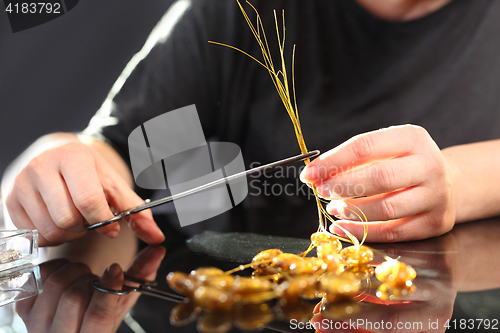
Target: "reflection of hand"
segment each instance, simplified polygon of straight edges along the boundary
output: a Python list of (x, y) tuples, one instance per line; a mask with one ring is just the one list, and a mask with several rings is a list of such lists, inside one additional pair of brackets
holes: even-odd
[[(443, 234), (453, 227), (455, 220), (455, 204), (452, 177), (453, 169), (425, 129), (411, 125), (404, 125), (371, 132), (356, 136), (336, 148), (326, 152), (307, 166), (300, 177), (304, 181), (315, 184), (321, 196), (335, 200), (343, 199), (347, 203), (352, 202), (364, 212), (369, 221), (384, 221), (369, 223), (368, 241), (385, 242), (403, 241), (421, 239)], [(331, 214), (349, 220), (358, 220), (356, 216), (333, 201), (327, 208)], [(354, 222), (344, 222), (340, 224), (359, 238), (363, 237), (363, 224)], [(360, 196), (367, 196), (362, 198), (348, 199)]]
[[(450, 233), (441, 237), (419, 242), (385, 245), (380, 245), (380, 249), (392, 257), (400, 256), (400, 260), (411, 265), (417, 269), (418, 275), (414, 282), (418, 290), (412, 295), (399, 301), (391, 302), (384, 302), (373, 296), (374, 291), (364, 300), (362, 310), (352, 317), (343, 319), (347, 323), (356, 323), (354, 327), (376, 332), (394, 332), (400, 325), (403, 332), (418, 332), (422, 331), (439, 332), (445, 332), (444, 324), (452, 315), (454, 301), (456, 296), (455, 269), (457, 261), (457, 245), (454, 237)], [(337, 330), (322, 329), (328, 325), (335, 327), (325, 314), (316, 314), (312, 320), (322, 332), (339, 331)]]
[[(69, 263), (65, 260), (55, 260), (40, 265), (44, 292), (38, 296), (17, 303), (17, 310), (30, 332), (115, 332), (126, 313), (131, 309), (141, 294), (135, 293), (125, 296), (118, 296), (95, 291), (90, 285), (90, 281), (97, 278), (86, 265), (78, 263)], [(149, 280), (154, 280), (158, 268), (165, 253), (165, 249), (160, 246), (147, 248), (137, 255), (127, 275), (140, 279)], [(123, 282), (123, 272), (117, 264), (112, 264), (104, 273), (98, 282), (101, 286), (112, 289), (121, 289)]]
[[(72, 134), (59, 134), (65, 143), (45, 150), (30, 159), (15, 177), (6, 198), (6, 205), (12, 219), (18, 228), (27, 229), (39, 229), (40, 246), (50, 245), (73, 240), (82, 236), (85, 232), (85, 225), (103, 221), (113, 217), (110, 206), (119, 212), (144, 203), (142, 199), (133, 191), (125, 179), (130, 177), (130, 173), (116, 152), (106, 144), (99, 142), (84, 143)], [(141, 238), (149, 243), (155, 244), (163, 241), (163, 236), (153, 219), (150, 211), (143, 211), (130, 218), (131, 229)], [(119, 232), (119, 224), (115, 223), (97, 230), (113, 239)]]

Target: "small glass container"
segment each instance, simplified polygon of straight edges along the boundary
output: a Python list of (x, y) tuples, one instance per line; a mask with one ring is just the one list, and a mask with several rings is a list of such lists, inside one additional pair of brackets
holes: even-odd
[(17, 267), (29, 264), (38, 257), (38, 230), (0, 230), (0, 279), (2, 278), (4, 271)]
[(39, 267), (31, 264), (28, 264), (1, 272), (0, 279), (0, 307), (7, 304), (25, 299), (39, 294), (43, 291)]
[(39, 295), (42, 291), (42, 286), (39, 268), (33, 265), (32, 261), (38, 257), (38, 230), (0, 230), (0, 306), (19, 301), (29, 297)]

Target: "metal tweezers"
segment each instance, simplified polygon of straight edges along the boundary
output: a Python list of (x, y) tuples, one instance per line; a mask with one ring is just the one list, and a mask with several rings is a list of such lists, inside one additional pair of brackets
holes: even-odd
[(105, 226), (116, 222), (129, 215), (167, 203), (172, 202), (173, 200), (188, 196), (221, 184), (226, 183), (240, 179), (253, 174), (264, 173), (279, 167), (287, 166), (306, 159), (319, 155), (320, 151), (318, 149), (310, 152), (285, 159), (261, 166), (252, 169), (219, 179), (214, 181), (180, 193), (153, 201), (146, 200), (144, 204), (136, 207), (116, 214), (113, 218), (87, 226), (86, 229), (91, 230)]
[(132, 277), (125, 274), (124, 276), (124, 280), (139, 284), (139, 286), (135, 287), (123, 284), (122, 289), (112, 289), (100, 286), (99, 284), (99, 280), (95, 280), (91, 281), (91, 286), (95, 289), (104, 293), (122, 296), (127, 295), (131, 292), (139, 292), (139, 293), (178, 303), (184, 300), (185, 298), (176, 294), (170, 293), (161, 289), (157, 288), (157, 284), (154, 282), (150, 282), (135, 278)]

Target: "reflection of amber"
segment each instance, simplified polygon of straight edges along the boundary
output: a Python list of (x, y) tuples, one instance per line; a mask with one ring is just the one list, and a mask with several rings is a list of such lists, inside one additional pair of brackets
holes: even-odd
[(394, 301), (408, 296), (412, 294), (416, 291), (416, 287), (413, 285), (408, 286), (396, 287), (388, 283), (383, 283), (378, 288), (376, 293), (377, 297), (383, 300), (389, 300)]
[(259, 304), (247, 304), (237, 308), (234, 312), (234, 321), (236, 326), (241, 329), (246, 330), (252, 330), (261, 329), (270, 322), (274, 320), (275, 316), (274, 312), (272, 308), (269, 304), (265, 303)]
[[(415, 291), (412, 281), (417, 274), (410, 266), (392, 259), (383, 263), (376, 270), (379, 283), (373, 283), (370, 279), (374, 274), (375, 268), (370, 263), (373, 259), (373, 251), (365, 246), (351, 246), (338, 251), (336, 246), (329, 246), (330, 237), (323, 237), (317, 246), (322, 246), (321, 251), (317, 251), (319, 257), (304, 257), (305, 253), (297, 255), (283, 252), (276, 249), (265, 250), (255, 256), (251, 263), (226, 272), (214, 267), (202, 267), (194, 270), (189, 274), (174, 272), (167, 276), (168, 283), (174, 290), (187, 296), (189, 300), (178, 305), (171, 313), (171, 322), (176, 325), (183, 325), (196, 319), (198, 320), (198, 329), (202, 332), (224, 332), (235, 326), (241, 329), (257, 329), (275, 319), (307, 321), (313, 316), (314, 304), (321, 300), (320, 311), (324, 317), (333, 320), (340, 320), (356, 314), (360, 310), (359, 296), (369, 292), (371, 286), (379, 285), (377, 294), (381, 300), (395, 300), (409, 295)], [(253, 267), (252, 277), (234, 276), (230, 273)], [(323, 258), (336, 263), (330, 266)], [(277, 299), (274, 306), (267, 302)]]
[(319, 311), (322, 315), (324, 317), (331, 320), (338, 320), (350, 317), (356, 314), (360, 311), (361, 307), (360, 302), (353, 300), (349, 300), (341, 302), (335, 302), (331, 303), (325, 300), (320, 304)]
[(378, 280), (385, 282), (395, 287), (399, 288), (408, 287), (408, 284), (412, 282), (416, 276), (416, 271), (410, 266), (402, 262), (394, 260), (388, 260), (378, 266), (375, 272)]

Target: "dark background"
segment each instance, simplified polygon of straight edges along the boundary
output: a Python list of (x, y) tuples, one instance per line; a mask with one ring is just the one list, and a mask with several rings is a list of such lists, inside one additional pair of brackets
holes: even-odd
[(44, 24), (24, 31), (13, 33), (6, 14), (4, 4), (0, 3), (0, 171), (2, 174), (9, 163), (35, 140), (42, 135), (57, 131), (79, 131), (85, 128), (90, 118), (101, 105), (114, 82), (133, 55), (140, 50), (151, 30), (174, 0), (108, 0), (104, 1), (92, 0), (79, 1), (77, 6), (62, 16)]

